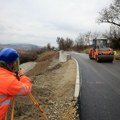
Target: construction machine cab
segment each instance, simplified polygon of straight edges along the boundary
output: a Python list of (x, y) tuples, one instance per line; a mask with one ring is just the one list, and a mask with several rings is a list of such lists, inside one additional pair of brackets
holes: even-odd
[(93, 42), (93, 48), (96, 49), (96, 48), (100, 49), (104, 49), (108, 48), (108, 39), (94, 39)]

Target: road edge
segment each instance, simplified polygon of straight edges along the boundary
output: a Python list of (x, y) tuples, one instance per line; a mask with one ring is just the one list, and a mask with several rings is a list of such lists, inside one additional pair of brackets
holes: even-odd
[(77, 66), (76, 73), (76, 80), (75, 87), (74, 96), (74, 100), (75, 100), (79, 97), (80, 89), (80, 74), (78, 62), (73, 56), (72, 58), (76, 63), (76, 68)]

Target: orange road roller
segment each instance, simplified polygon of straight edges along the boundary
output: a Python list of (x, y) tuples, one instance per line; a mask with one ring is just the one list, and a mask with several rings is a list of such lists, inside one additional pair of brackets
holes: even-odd
[(105, 39), (100, 38), (102, 39), (94, 39), (93, 42), (92, 48), (89, 49), (89, 57), (90, 59), (94, 59), (98, 62), (104, 62), (102, 61), (111, 62), (114, 60), (114, 52), (112, 48), (108, 47), (110, 42), (108, 41), (110, 40), (103, 38)]

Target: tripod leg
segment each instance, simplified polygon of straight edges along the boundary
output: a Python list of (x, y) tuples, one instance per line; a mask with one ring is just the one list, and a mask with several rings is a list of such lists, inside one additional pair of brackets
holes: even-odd
[(30, 92), (29, 96), (32, 101), (34, 104), (38, 109), (41, 113), (41, 114), (44, 119), (44, 120), (48, 120), (48, 119), (45, 113), (40, 107), (40, 106), (37, 101)]
[(12, 100), (12, 107), (11, 116), (11, 120), (14, 120), (14, 97)]
[(5, 116), (5, 119), (3, 120), (7, 120), (7, 117), (8, 111)]
[(42, 112), (44, 112), (40, 106), (39, 105), (37, 101), (30, 92), (29, 96), (33, 102), (35, 106), (40, 108), (40, 112), (44, 113)]

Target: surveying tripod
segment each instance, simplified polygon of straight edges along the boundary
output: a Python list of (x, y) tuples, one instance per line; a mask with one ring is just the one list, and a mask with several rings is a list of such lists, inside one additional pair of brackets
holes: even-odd
[[(29, 96), (29, 97), (33, 103), (36, 108), (38, 108), (39, 112), (40, 112), (42, 117), (44, 120), (48, 120), (48, 119), (45, 113), (42, 108), (41, 108), (39, 104), (32, 94), (31, 93), (27, 95)], [(12, 108), (11, 113), (11, 119), (9, 120), (14, 120), (14, 110), (15, 104), (14, 106), (15, 100), (15, 96), (12, 100), (12, 105), (11, 103)], [(16, 76), (18, 79), (19, 80), (18, 72), (20, 68), (19, 67), (19, 58), (16, 62), (15, 72), (16, 70), (17, 72)], [(5, 120), (7, 120), (7, 115), (6, 113)]]
[[(32, 102), (33, 102), (34, 106), (38, 108), (39, 112), (40, 112), (42, 117), (43, 117), (44, 120), (48, 120), (48, 119), (44, 111), (43, 112), (43, 108), (42, 110), (41, 108), (37, 101), (31, 93), (28, 95)], [(12, 104), (11, 116), (11, 120), (14, 120), (14, 107), (15, 105), (14, 104), (15, 98), (12, 99), (12, 103), (11, 106)], [(5, 119), (6, 120), (7, 120), (7, 113)]]

